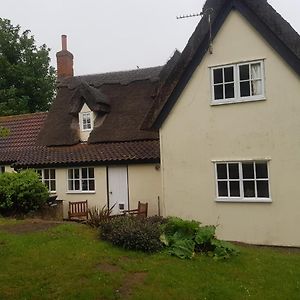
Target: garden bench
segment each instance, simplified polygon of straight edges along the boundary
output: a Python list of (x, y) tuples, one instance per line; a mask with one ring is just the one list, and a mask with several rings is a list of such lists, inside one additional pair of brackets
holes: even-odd
[(88, 219), (88, 202), (87, 200), (85, 201), (73, 202), (69, 202), (68, 218), (71, 219), (78, 219), (83, 218)]
[(148, 214), (148, 203), (143, 203), (139, 201), (138, 204), (138, 208), (136, 209), (128, 210), (124, 211), (124, 215), (128, 215), (140, 217), (144, 217), (146, 218)]

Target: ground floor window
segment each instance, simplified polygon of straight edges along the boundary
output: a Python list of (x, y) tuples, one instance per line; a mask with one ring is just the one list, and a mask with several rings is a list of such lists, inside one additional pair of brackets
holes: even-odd
[(79, 192), (94, 192), (95, 190), (95, 185), (94, 168), (88, 167), (90, 168), (76, 168), (68, 169), (68, 191)]
[(260, 201), (265, 202), (270, 200), (269, 174), (268, 167), (268, 162), (264, 161), (246, 161), (244, 162), (219, 162), (215, 163), (216, 180), (217, 200), (222, 201)]
[(5, 166), (0, 166), (0, 174), (5, 172)]
[(36, 170), (40, 177), (43, 183), (46, 185), (50, 192), (56, 192), (56, 173), (55, 169), (38, 169)]

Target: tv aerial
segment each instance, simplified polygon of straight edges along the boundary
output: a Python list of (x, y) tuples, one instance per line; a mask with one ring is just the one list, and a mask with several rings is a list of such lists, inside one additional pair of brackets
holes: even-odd
[(212, 54), (213, 52), (212, 32), (212, 26), (211, 17), (214, 11), (213, 8), (208, 8), (199, 13), (195, 13), (183, 15), (176, 16), (176, 19), (184, 19), (196, 17), (200, 17), (207, 16), (207, 18), (209, 26), (209, 53)]

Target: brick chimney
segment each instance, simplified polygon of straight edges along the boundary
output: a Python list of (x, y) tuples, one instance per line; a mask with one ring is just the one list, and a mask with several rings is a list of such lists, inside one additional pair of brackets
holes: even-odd
[(67, 38), (66, 34), (61, 36), (62, 46), (62, 50), (56, 53), (57, 61), (57, 75), (58, 79), (61, 79), (67, 77), (73, 76), (73, 54), (68, 51), (67, 48)]

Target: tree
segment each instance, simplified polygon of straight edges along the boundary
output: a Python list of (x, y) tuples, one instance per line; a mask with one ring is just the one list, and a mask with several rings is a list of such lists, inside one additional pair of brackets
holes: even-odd
[(13, 26), (9, 20), (0, 18), (0, 115), (7, 115), (29, 113), (48, 110), (54, 95), (55, 89), (55, 72), (54, 68), (50, 66), (49, 49), (45, 44), (39, 47), (35, 45), (34, 37), (30, 35), (30, 29), (20, 33), (20, 25)]

